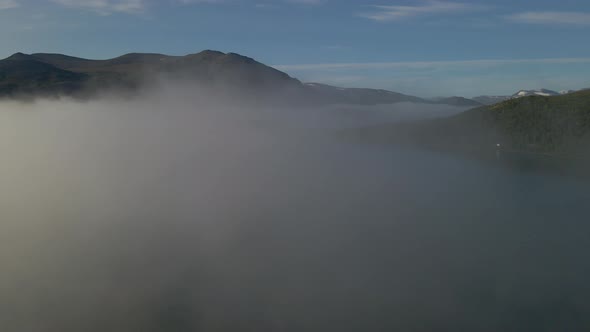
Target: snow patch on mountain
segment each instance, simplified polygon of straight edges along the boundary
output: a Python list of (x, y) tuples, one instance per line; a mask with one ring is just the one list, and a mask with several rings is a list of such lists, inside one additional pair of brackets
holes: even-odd
[(554, 96), (559, 95), (559, 93), (555, 91), (546, 89), (539, 89), (537, 90), (521, 90), (511, 96), (511, 98), (517, 98), (529, 96)]

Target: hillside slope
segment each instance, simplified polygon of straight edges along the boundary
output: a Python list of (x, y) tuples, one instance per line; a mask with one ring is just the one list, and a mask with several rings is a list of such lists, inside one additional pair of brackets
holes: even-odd
[(61, 69), (39, 60), (34, 57), (20, 53), (18, 53), (8, 58), (0, 61), (0, 96), (16, 96), (30, 94), (46, 95), (51, 94), (62, 93), (66, 94), (81, 89), (84, 84), (88, 81), (89, 76), (83, 73), (78, 73)]
[(385, 125), (357, 130), (353, 134), (364, 140), (376, 142), (407, 142), (437, 148), (476, 152), (481, 151), (517, 151), (557, 156), (590, 157), (590, 91), (586, 90), (570, 94), (550, 97), (534, 96), (508, 100), (494, 105), (476, 108), (448, 118), (420, 122), (404, 125)]

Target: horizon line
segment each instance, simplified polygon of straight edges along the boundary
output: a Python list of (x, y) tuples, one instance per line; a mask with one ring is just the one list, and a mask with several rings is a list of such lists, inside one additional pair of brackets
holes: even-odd
[(569, 64), (590, 63), (590, 57), (577, 57), (573, 58), (557, 58), (501, 59), (483, 59), (461, 60), (425, 61), (405, 61), (383, 62), (362, 62), (340, 63), (322, 63), (300, 64), (283, 64), (269, 65), (277, 70), (291, 70), (298, 71), (347, 69), (351, 70), (358, 69), (375, 69), (398, 68), (424, 68), (442, 66), (488, 66), (518, 64)]

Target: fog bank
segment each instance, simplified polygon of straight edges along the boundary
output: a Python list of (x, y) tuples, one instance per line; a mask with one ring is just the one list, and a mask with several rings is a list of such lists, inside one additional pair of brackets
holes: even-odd
[(583, 183), (557, 177), (515, 173), (444, 155), (395, 147), (388, 149), (343, 143), (330, 134), (337, 128), (450, 114), (461, 110), (449, 107), (398, 105), (368, 108), (278, 109), (247, 108), (236, 101), (215, 102), (187, 87), (167, 86), (131, 100), (107, 97), (87, 102), (64, 100), (0, 103), (0, 263), (0, 330), (5, 331), (341, 331), (491, 331), (546, 331), (559, 327), (588, 327), (586, 295), (590, 295), (585, 276), (590, 266), (583, 259), (587, 243), (584, 204), (590, 193)]

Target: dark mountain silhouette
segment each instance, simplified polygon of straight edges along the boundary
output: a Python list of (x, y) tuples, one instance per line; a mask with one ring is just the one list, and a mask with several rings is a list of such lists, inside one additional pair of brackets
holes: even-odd
[(18, 53), (0, 61), (0, 96), (47, 95), (71, 94), (87, 95), (107, 88), (133, 90), (145, 83), (150, 75), (163, 75), (173, 78), (191, 80), (213, 87), (222, 87), (230, 90), (239, 89), (243, 94), (252, 93), (270, 95), (287, 91), (294, 93), (304, 89), (302, 84), (297, 80), (280, 71), (264, 65), (250, 58), (236, 54), (213, 51), (205, 51), (185, 56), (170, 56), (158, 54), (131, 53), (109, 60), (91, 60), (59, 54), (40, 53), (29, 55)]
[(65, 94), (80, 90), (89, 79), (87, 74), (65, 70), (54, 66), (29, 55), (18, 53), (6, 59), (0, 61), (0, 95), (36, 94), (41, 95), (56, 93), (61, 93)]
[(29, 55), (19, 53), (0, 61), (0, 97), (27, 97), (68, 95), (78, 97), (91, 97), (98, 92), (111, 89), (122, 92), (133, 93), (141, 87), (154, 81), (153, 77), (198, 83), (216, 93), (225, 93), (227, 96), (259, 102), (273, 101), (299, 105), (303, 104), (314, 105), (337, 104), (375, 105), (403, 102), (451, 104), (457, 106), (470, 106), (462, 100), (449, 99), (435, 102), (417, 97), (380, 89), (342, 88), (316, 83), (303, 84), (298, 80), (281, 71), (265, 65), (251, 58), (234, 53), (226, 53), (210, 50), (206, 50), (201, 52), (184, 56), (173, 56), (151, 53), (132, 53), (106, 60), (92, 60), (60, 54), (40, 53)]

